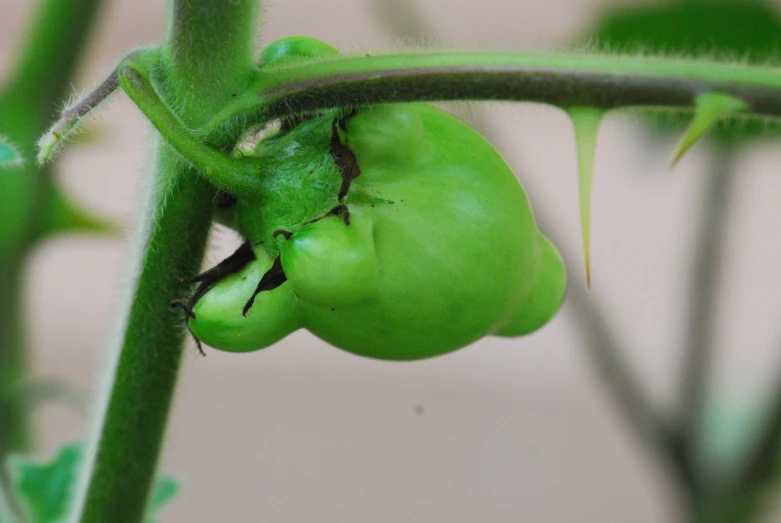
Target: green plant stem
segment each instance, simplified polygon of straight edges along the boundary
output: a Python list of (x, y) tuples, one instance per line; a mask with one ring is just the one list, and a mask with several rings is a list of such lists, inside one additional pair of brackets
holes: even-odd
[(258, 192), (258, 172), (262, 167), (262, 163), (249, 158), (241, 159), (234, 159), (213, 148), (206, 146), (188, 132), (185, 125), (171, 112), (152, 86), (145, 70), (133, 64), (129, 64), (121, 67), (119, 75), (123, 89), (169, 145), (190, 162), (215, 185), (238, 196), (253, 195)]
[(30, 447), (31, 438), (26, 398), (22, 394), (24, 382), (27, 378), (28, 357), (23, 340), (22, 303), (22, 277), (23, 271), (22, 252), (0, 252), (0, 491), (4, 491), (8, 494), (0, 493), (5, 499), (5, 510), (12, 514), (18, 514), (18, 507), (11, 493), (12, 482), (7, 469), (3, 464), (9, 454), (26, 450)]
[(19, 60), (9, 76), (12, 80), (5, 94), (26, 101), (25, 110), (32, 111), (25, 116), (34, 122), (37, 132), (33, 133), (33, 141), (37, 139), (50, 122), (52, 116), (70, 87), (73, 72), (89, 35), (89, 30), (101, 0), (42, 0), (38, 9), (37, 15), (22, 46), (22, 53)]
[[(39, 236), (46, 211), (39, 207), (41, 197), (53, 183), (50, 169), (38, 171), (29, 160), (25, 165), (4, 173), (0, 188), (5, 195), (0, 223), (0, 302), (0, 419), (0, 463), (9, 452), (28, 450), (31, 444), (31, 431), (21, 385), (27, 381), (27, 358), (23, 333), (24, 327), (20, 310), (21, 289), (27, 252)], [(22, 46), (20, 58), (10, 72), (10, 81), (0, 93), (0, 125), (2, 132), (14, 141), (28, 160), (33, 157), (37, 138), (46, 128), (57, 105), (66, 93), (99, 5), (98, 0), (45, 0), (40, 3), (32, 25)], [(6, 199), (14, 199), (12, 205), (6, 205)]]
[[(171, 68), (170, 75), (167, 79), (175, 94), (181, 95), (175, 98), (186, 105), (178, 111), (189, 116), (187, 124), (198, 126), (212, 116), (215, 107), (221, 107), (238, 93), (243, 91), (255, 75), (253, 54), (254, 50), (254, 36), (257, 26), (259, 0), (232, 0), (228, 2), (211, 2), (204, 0), (174, 0), (171, 14), (167, 42), (164, 51)], [(209, 78), (204, 78), (208, 72)]]
[(240, 96), (213, 120), (212, 127), (222, 125), (232, 117), (246, 123), (259, 124), (284, 116), (322, 109), (366, 104), (417, 101), (478, 100), (534, 101), (564, 107), (588, 107), (606, 109), (625, 107), (658, 107), (692, 109), (695, 97), (705, 92), (720, 92), (734, 96), (750, 105), (747, 113), (776, 117), (781, 116), (781, 72), (775, 69), (725, 63), (642, 57), (574, 54), (468, 53), (412, 53), (381, 56), (343, 57), (264, 69), (252, 90)]
[(100, 424), (99, 442), (91, 447), (87, 489), (78, 500), (80, 513), (75, 521), (128, 523), (141, 521), (156, 469), (180, 363), (184, 333), (182, 317), (170, 309), (170, 299), (188, 294), (189, 286), (181, 283), (199, 270), (211, 221), (210, 209), (214, 195), (209, 184), (187, 169), (179, 169), (171, 151), (161, 146), (155, 175), (163, 180), (154, 188), (143, 226), (149, 233), (143, 241), (144, 256), (113, 377), (110, 393)]
[[(37, 157), (38, 165), (43, 165), (53, 157), (55, 151), (63, 141), (67, 139), (77, 130), (82, 119), (115, 92), (118, 85), (118, 73), (115, 69), (107, 79), (85, 97), (65, 109), (59, 118), (44, 136), (39, 139), (37, 143), (39, 150)], [(124, 59), (126, 60), (134, 55), (132, 54)]]
[(692, 268), (689, 295), (688, 327), (685, 343), (685, 359), (681, 391), (681, 408), (680, 421), (685, 457), (697, 474), (698, 488), (708, 488), (709, 479), (700, 477), (704, 472), (704, 463), (700, 463), (704, 432), (703, 425), (707, 407), (708, 378), (714, 341), (714, 325), (718, 304), (719, 285), (722, 273), (733, 189), (735, 185), (736, 175), (734, 171), (735, 151), (730, 148), (713, 148), (711, 159), (712, 168), (706, 179), (704, 199)]
[[(119, 344), (116, 364), (111, 373), (112, 380), (98, 424), (98, 434), (89, 451), (71, 520), (83, 523), (137, 523), (142, 519), (155, 474), (177, 378), (184, 338), (184, 324), (181, 316), (170, 308), (170, 300), (188, 295), (189, 286), (182, 282), (198, 272), (206, 244), (216, 190), (182, 160), (170, 146), (161, 145), (158, 150), (150, 197), (144, 217), (143, 235), (136, 254), (139, 269), (132, 299)], [(196, 127), (208, 119), (239, 89), (243, 89), (255, 71), (251, 57), (258, 4), (257, 0), (218, 2), (210, 0), (176, 0), (173, 4), (172, 18), (165, 50), (165, 66), (156, 74), (169, 106), (177, 108), (178, 117), (188, 126)], [(212, 145), (218, 148), (231, 145), (217, 140)], [(174, 100), (188, 100), (183, 105)]]

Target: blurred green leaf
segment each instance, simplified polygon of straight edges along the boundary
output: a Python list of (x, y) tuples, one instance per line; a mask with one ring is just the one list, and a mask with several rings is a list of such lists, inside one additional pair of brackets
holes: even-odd
[(156, 511), (174, 498), (178, 494), (179, 488), (179, 483), (171, 478), (163, 477), (158, 479), (155, 485), (150, 502), (149, 512), (144, 523), (159, 523), (155, 516)]
[(23, 158), (14, 146), (7, 139), (0, 135), (0, 169), (7, 167), (19, 165), (23, 163)]
[(744, 461), (749, 449), (754, 443), (753, 439), (766, 418), (767, 410), (760, 402), (740, 401), (722, 396), (710, 397), (703, 414), (703, 433), (702, 460), (708, 467), (707, 473), (718, 480), (723, 480), (737, 472)]
[(61, 520), (65, 515), (81, 457), (81, 448), (77, 445), (69, 445), (61, 448), (54, 460), (48, 463), (41, 463), (22, 457), (16, 457), (11, 460), (11, 465), (15, 480), (15, 486), (17, 493), (33, 523), (55, 523)]
[(42, 196), (44, 200), (41, 206), (42, 212), (39, 237), (48, 236), (61, 233), (89, 233), (104, 234), (110, 236), (120, 237), (122, 233), (121, 226), (93, 215), (83, 210), (56, 186), (50, 184), (46, 187)]
[[(61, 523), (66, 516), (73, 489), (77, 480), (78, 470), (82, 457), (82, 447), (77, 444), (63, 446), (53, 461), (42, 463), (25, 457), (15, 456), (10, 461), (16, 492), (27, 513), (30, 523)], [(157, 480), (151, 497), (149, 511), (145, 523), (158, 523), (155, 514), (160, 508), (174, 498), (180, 486), (174, 479), (163, 477)]]
[[(599, 51), (675, 56), (718, 58), (758, 64), (777, 63), (781, 60), (781, 17), (777, 9), (762, 0), (679, 0), (651, 4), (615, 7), (604, 11), (593, 28), (580, 42)], [(755, 120), (729, 119), (717, 124), (710, 135), (719, 142), (732, 144), (764, 136), (772, 136), (781, 133), (781, 126)], [(689, 122), (692, 114), (680, 113), (664, 113), (650, 117), (654, 129), (660, 132), (681, 132)]]

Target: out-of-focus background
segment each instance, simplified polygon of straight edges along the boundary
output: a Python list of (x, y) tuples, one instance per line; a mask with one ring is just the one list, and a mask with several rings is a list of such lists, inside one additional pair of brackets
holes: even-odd
[[(666, 470), (626, 426), (584, 349), (583, 334), (568, 304), (551, 323), (534, 335), (518, 339), (487, 339), (453, 354), (422, 362), (388, 363), (351, 356), (300, 331), (265, 351), (234, 355), (211, 350), (202, 359), (192, 345), (187, 353), (161, 469), (185, 482), (181, 495), (160, 514), (166, 522), (291, 522), (606, 522), (656, 523), (677, 518), (676, 495)], [(693, 242), (710, 165), (705, 146), (698, 146), (673, 170), (668, 169), (675, 139), (655, 139), (631, 118), (610, 115), (600, 132), (593, 203), (592, 295), (603, 307), (630, 361), (659, 405), (673, 411), (679, 387)], [(128, 240), (65, 236), (39, 246), (26, 276), (28, 327), (37, 375), (65, 379), (97, 394), (126, 276), (129, 251), (148, 172), (151, 132), (133, 106), (120, 94), (91, 125), (96, 141), (67, 151), (59, 167), (61, 182), (84, 207), (124, 223)], [(736, 448), (743, 433), (763, 407), (763, 399), (778, 368), (781, 343), (781, 239), (778, 235), (781, 145), (761, 142), (741, 150), (728, 230), (724, 280), (720, 293), (711, 397), (723, 427), (714, 431), (714, 453)], [(528, 104), (481, 104), (498, 137), (495, 143), (523, 182), (544, 228), (569, 255), (571, 287), (584, 287), (574, 146), (570, 121), (559, 110)], [(512, 1), (418, 0), (422, 12), (449, 46), (460, 49), (548, 49), (579, 37), (609, 3), (598, 0)], [(267, 3), (262, 42), (297, 33), (321, 38), (344, 50), (398, 48), (366, 0), (287, 0)], [(87, 89), (105, 76), (128, 48), (160, 41), (165, 30), (165, 2), (109, 0), (74, 88)], [(61, 443), (79, 438), (86, 429), (85, 418), (66, 405), (50, 404), (36, 412), (41, 457), (51, 455)], [(35, 2), (0, 0), (0, 78), (8, 68)], [(240, 242), (227, 230), (216, 230), (206, 265), (217, 263)], [(474, 108), (458, 106), (467, 117)]]

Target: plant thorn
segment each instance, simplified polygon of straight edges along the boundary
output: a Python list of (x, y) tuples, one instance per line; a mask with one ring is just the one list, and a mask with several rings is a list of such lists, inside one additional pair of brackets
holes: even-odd
[(678, 162), (688, 151), (698, 141), (720, 121), (736, 113), (749, 109), (749, 104), (731, 95), (715, 92), (698, 95), (694, 102), (695, 108), (694, 116), (677, 147), (671, 162), (671, 168), (675, 166)]
[(598, 131), (606, 110), (587, 107), (572, 107), (566, 109), (574, 128), (576, 146), (580, 199), (581, 224), (586, 283), (590, 289), (591, 277), (590, 246), (591, 199), (593, 180), (593, 169)]

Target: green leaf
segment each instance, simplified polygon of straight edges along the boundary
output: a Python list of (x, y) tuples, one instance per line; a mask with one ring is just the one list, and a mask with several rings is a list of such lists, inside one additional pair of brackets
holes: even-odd
[(40, 224), (39, 236), (43, 237), (63, 233), (85, 233), (102, 234), (119, 238), (123, 232), (120, 225), (95, 216), (83, 210), (56, 186), (49, 184), (45, 189), (42, 196), (43, 202), (40, 207), (43, 213)]
[[(777, 63), (781, 57), (781, 14), (771, 3), (759, 0), (676, 0), (667, 2), (617, 7), (605, 10), (598, 22), (581, 40), (588, 48), (601, 51), (674, 56), (732, 59), (739, 63), (760, 64)], [(753, 120), (731, 119), (720, 122), (710, 135), (718, 142), (732, 144), (765, 136), (772, 136), (781, 133), (781, 126)], [(651, 115), (648, 120), (654, 130), (659, 133), (680, 132), (688, 123), (689, 115), (677, 112)]]
[(0, 135), (0, 169), (8, 167), (17, 166), (23, 164), (23, 158), (14, 145), (4, 137)]
[(66, 514), (72, 488), (75, 482), (79, 463), (81, 459), (81, 450), (79, 445), (68, 445), (61, 448), (55, 459), (47, 463), (41, 463), (22, 457), (15, 457), (11, 459), (11, 465), (15, 480), (15, 487), (22, 503), (32, 523), (55, 523), (61, 520)]
[[(14, 480), (14, 487), (31, 523), (61, 523), (67, 514), (69, 504), (77, 478), (82, 456), (82, 447), (76, 443), (62, 447), (55, 458), (47, 463), (16, 455), (9, 460)], [(145, 523), (158, 523), (154, 513), (176, 496), (180, 484), (171, 478), (160, 477), (154, 486)]]

